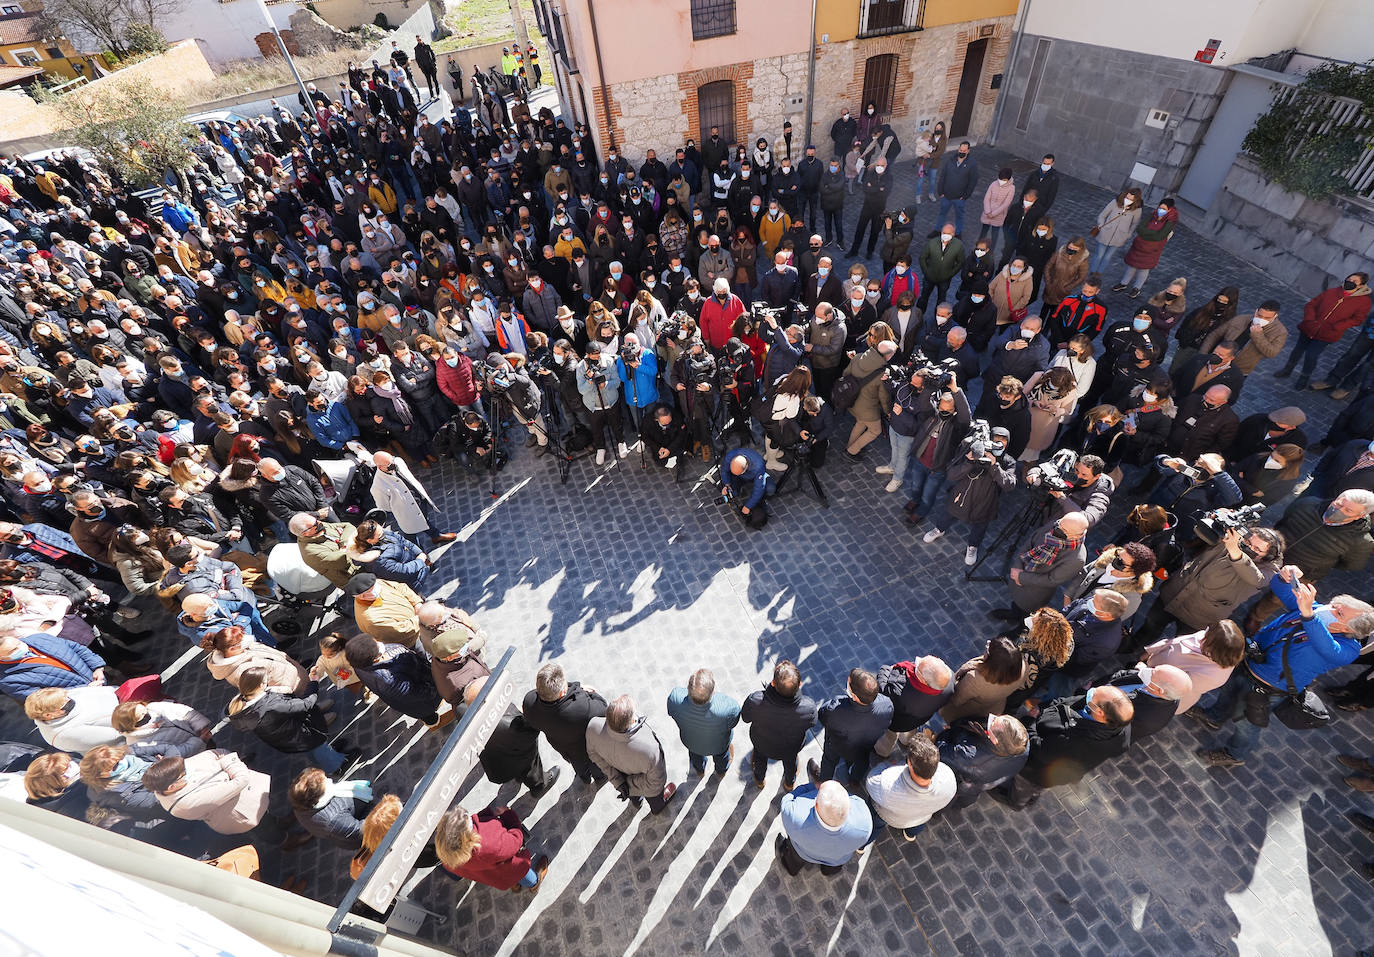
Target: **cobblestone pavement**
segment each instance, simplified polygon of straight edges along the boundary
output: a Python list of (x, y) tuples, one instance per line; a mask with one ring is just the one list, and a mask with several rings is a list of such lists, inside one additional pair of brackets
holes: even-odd
[[(1342, 785), (1338, 752), (1374, 753), (1369, 717), (1338, 712), (1330, 729), (1299, 734), (1272, 724), (1255, 759), (1232, 771), (1206, 771), (1192, 752), (1207, 738), (1181, 721), (1078, 786), (1051, 791), (1031, 810), (1019, 814), (989, 800), (939, 819), (912, 845), (886, 836), (838, 877), (787, 875), (773, 858), (781, 771), (775, 765), (762, 792), (749, 784), (747, 734), (736, 736), (735, 765), (723, 778), (695, 778), (665, 710), (666, 693), (699, 666), (713, 669), (719, 690), (742, 698), (760, 685), (780, 656), (798, 661), (812, 697), (842, 693), (847, 670), (937, 652), (954, 666), (978, 652), (990, 632), (984, 612), (1002, 602), (1003, 585), (965, 582), (958, 535), (927, 546), (900, 523), (900, 495), (885, 495), (872, 467), (886, 460), (882, 441), (853, 466), (835, 451), (821, 473), (832, 507), (798, 494), (779, 501), (767, 530), (750, 534), (716, 504), (710, 482), (673, 487), (659, 471), (641, 472), (637, 456), (599, 470), (582, 458), (561, 486), (551, 463), (517, 448), (492, 500), (486, 484), (446, 469), (425, 479), (462, 536), (439, 563), (441, 592), (474, 613), (493, 636), (492, 661), (510, 644), (517, 687), (529, 687), (540, 662), (558, 658), (572, 677), (612, 695), (632, 692), (668, 750), (670, 774), (683, 787), (666, 814), (654, 818), (564, 777), (540, 800), (474, 776), (464, 804), (513, 803), (554, 862), (538, 895), (510, 894), (429, 875), (413, 898), (447, 920), (421, 933), (467, 955), (799, 954), (1350, 954), (1374, 939), (1374, 894), (1357, 867), (1374, 856), (1374, 841), (1346, 823), (1344, 812), (1372, 805)], [(349, 701), (339, 729), (375, 756), (357, 773), (405, 795), (437, 751), (438, 740), (376, 704), (365, 714)], [(1273, 295), (1291, 327), (1302, 307), (1292, 292), (1209, 245), (1184, 225), (1154, 280), (1186, 275), (1194, 304), (1234, 281), (1246, 310)], [(286, 872), (306, 876), (310, 894), (333, 904), (347, 886), (347, 854), (315, 843), (287, 858)], [(1268, 363), (1245, 389), (1241, 414), (1297, 402), (1308, 410), (1316, 438), (1337, 408), (1324, 394), (1291, 395)], [(1070, 179), (1053, 207), (1062, 237), (1085, 231), (1109, 194)], [(169, 692), (212, 713), (229, 698), (196, 659), (171, 679)], [(984, 182), (1006, 157), (979, 149)], [(1368, 592), (1367, 584), (1332, 576), (1324, 585)], [(280, 761), (278, 795), (300, 763)], [(1114, 533), (1126, 510), (1118, 504), (1101, 526)], [(919, 210), (920, 233), (935, 227), (933, 208)], [(904, 163), (897, 169), (907, 197), (913, 182)], [(1018, 182), (1031, 166), (1017, 160)]]

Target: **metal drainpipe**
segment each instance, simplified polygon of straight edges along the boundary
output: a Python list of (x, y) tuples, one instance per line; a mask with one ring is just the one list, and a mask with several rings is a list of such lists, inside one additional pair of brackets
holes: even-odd
[(1034, 0), (1022, 0), (1017, 24), (1013, 28), (1013, 41), (1006, 63), (1003, 80), (987, 142), (988, 146), (996, 146), (1000, 128), (1005, 111), (1005, 106), (1010, 86), (1011, 71), (1015, 66), (1030, 8)]
[(809, 44), (807, 49), (808, 69), (805, 136), (804, 145), (813, 143), (812, 126), (813, 120), (816, 50), (816, 32), (818, 0), (812, 0), (811, 7), (811, 18)]
[(616, 135), (610, 109), (609, 92), (605, 79), (595, 11), (596, 0), (587, 0), (589, 19), (597, 65), (597, 75), (602, 95), (603, 108), (606, 116), (609, 140), (608, 149), (618, 149)]

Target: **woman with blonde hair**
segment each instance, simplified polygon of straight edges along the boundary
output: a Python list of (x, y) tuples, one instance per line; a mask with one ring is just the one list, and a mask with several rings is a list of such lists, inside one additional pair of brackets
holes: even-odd
[(896, 353), (898, 347), (892, 329), (885, 322), (877, 321), (868, 329), (866, 336), (866, 350), (852, 358), (843, 375), (861, 383), (850, 410), (856, 420), (845, 450), (851, 461), (870, 443), (881, 436), (884, 406), (885, 384), (881, 371)]
[(528, 832), (515, 812), (508, 807), (492, 807), (472, 815), (461, 807), (454, 806), (442, 816), (435, 831), (434, 848), (446, 873), (503, 890), (538, 889), (549, 866), (549, 859), (544, 854), (534, 859), (527, 848)]
[(1054, 445), (1061, 424), (1070, 418), (1078, 401), (1077, 382), (1072, 372), (1063, 366), (1052, 366), (1033, 375), (1023, 389), (1030, 407), (1031, 421), (1030, 437), (1020, 457), (1021, 462), (1036, 463), (1044, 451)]
[(1026, 661), (1026, 672), (1021, 688), (1007, 699), (1007, 710), (1013, 712), (1039, 689), (1051, 675), (1066, 664), (1075, 649), (1072, 626), (1061, 612), (1048, 607), (1042, 607), (1031, 614), (1025, 632), (1018, 645)]
[[(395, 823), (403, 809), (403, 803), (396, 794), (386, 794), (378, 799), (362, 823), (362, 847), (350, 861), (350, 876), (355, 880), (360, 877), (364, 869)], [(415, 865), (416, 870), (439, 866), (440, 861), (432, 845), (427, 845), (418, 853)]]

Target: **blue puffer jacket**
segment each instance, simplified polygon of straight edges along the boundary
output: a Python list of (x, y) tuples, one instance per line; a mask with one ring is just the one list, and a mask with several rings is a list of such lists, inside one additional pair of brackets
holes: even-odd
[(1329, 616), (1330, 605), (1315, 605), (1313, 618), (1304, 621), (1300, 615), (1292, 585), (1276, 574), (1270, 581), (1270, 588), (1283, 604), (1285, 611), (1266, 622), (1255, 635), (1255, 643), (1267, 654), (1264, 663), (1246, 661), (1246, 666), (1255, 677), (1278, 690), (1286, 690), (1287, 684), (1283, 675), (1283, 644), (1286, 639), (1292, 639), (1288, 657), (1293, 684), (1299, 690), (1304, 689), (1323, 673), (1353, 662), (1359, 655), (1362, 641), (1347, 634), (1332, 634), (1323, 620), (1324, 612)]
[(22, 702), (32, 691), (53, 687), (61, 688), (86, 686), (92, 682), (95, 670), (105, 666), (104, 660), (86, 648), (74, 642), (42, 632), (26, 635), (22, 640), (30, 649), (61, 662), (70, 670), (26, 659), (0, 661), (0, 690)]
[(396, 532), (389, 531), (384, 533), (382, 540), (371, 546), (358, 559), (359, 566), (365, 571), (385, 580), (403, 583), (418, 591), (428, 576), (429, 568), (423, 559), (424, 554), (420, 548)]
[(359, 438), (359, 431), (343, 402), (336, 401), (328, 404), (322, 412), (308, 411), (306, 415), (307, 424), (312, 434), (325, 446), (334, 450), (341, 450), (347, 442)]

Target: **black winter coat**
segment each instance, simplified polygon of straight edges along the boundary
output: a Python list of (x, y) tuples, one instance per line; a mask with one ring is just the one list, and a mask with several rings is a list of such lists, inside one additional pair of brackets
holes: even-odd
[(971, 524), (994, 521), (998, 513), (1001, 495), (1016, 486), (1016, 462), (1010, 455), (1003, 453), (995, 465), (984, 460), (972, 461), (964, 453), (950, 463), (946, 471), (948, 486), (946, 505), (951, 517)]
[(287, 522), (296, 512), (315, 512), (327, 505), (321, 483), (311, 474), (298, 466), (284, 465), (286, 474), (280, 482), (261, 481), (260, 486), (261, 503), (273, 519)]
[(1039, 717), (1028, 729), (1030, 740), (1030, 755), (1020, 775), (1036, 786), (1044, 788), (1076, 783), (1088, 772), (1111, 758), (1121, 755), (1129, 748), (1131, 738), (1129, 726), (1117, 728), (1083, 717), (1079, 712), (1087, 706), (1083, 695), (1056, 700), (1044, 707)]
[[(1125, 692), (1132, 699), (1134, 714), (1130, 726), (1132, 743), (1137, 743), (1151, 736), (1164, 728), (1173, 718), (1177, 712), (1178, 702), (1153, 696), (1140, 689)], [(1133, 669), (1124, 669), (1113, 674), (1106, 683), (1118, 686), (1132, 686), (1140, 684), (1141, 680), (1140, 674)]]
[(900, 733), (914, 730), (926, 724), (953, 694), (953, 683), (942, 692), (932, 694), (919, 688), (907, 678), (906, 672), (895, 665), (882, 667), (877, 674), (879, 691), (889, 699), (893, 706), (893, 715), (889, 730)]
[(798, 753), (805, 742), (805, 736), (816, 722), (817, 706), (814, 700), (800, 692), (792, 698), (784, 697), (770, 684), (748, 696), (741, 709), (741, 720), (750, 725), (750, 740), (760, 755), (773, 759), (787, 758)]
[(544, 734), (552, 747), (571, 764), (582, 764), (590, 760), (586, 746), (586, 729), (590, 719), (605, 716), (607, 703), (599, 693), (583, 689), (579, 682), (569, 682), (565, 696), (554, 702), (544, 702), (533, 690), (526, 695), (522, 708), (523, 719), (529, 727)]
[(1276, 527), (1286, 537), (1285, 560), (1301, 568), (1307, 581), (1316, 581), (1336, 568), (1355, 571), (1362, 570), (1368, 563), (1373, 543), (1370, 536), (1370, 522), (1367, 517), (1344, 525), (1324, 525), (1322, 519), (1328, 501), (1319, 498), (1304, 497), (1291, 504)]
[(941, 731), (936, 740), (941, 762), (954, 772), (957, 782), (954, 806), (965, 806), (971, 803), (984, 791), (1012, 778), (1022, 770), (1029, 756), (1029, 748), (1015, 755), (1001, 756), (995, 752), (993, 743), (986, 735), (983, 721), (969, 717), (957, 720)]
[(538, 756), (539, 731), (530, 726), (514, 705), (509, 705), (478, 758), (486, 775), (491, 782), (498, 784), (525, 779)]
[(429, 661), (421, 651), (388, 644), (386, 650), (400, 652), (393, 657), (381, 660), (369, 665), (355, 667), (355, 672), (363, 685), (375, 694), (387, 705), (400, 713), (423, 720), (436, 714), (442, 700), (434, 683)]
[(990, 429), (1001, 427), (1007, 429), (1011, 436), (1005, 453), (1015, 459), (1020, 456), (1029, 440), (1031, 429), (1031, 415), (1029, 406), (1023, 395), (1019, 396), (1010, 407), (1004, 408), (998, 399), (996, 389), (996, 380), (985, 378), (985, 385), (974, 417), (987, 420)]
[(299, 697), (268, 691), (239, 710), (228, 715), (230, 725), (239, 731), (253, 734), (272, 747), (285, 753), (299, 753), (311, 750), (327, 740), (327, 727), (324, 716), (317, 706), (317, 694)]

